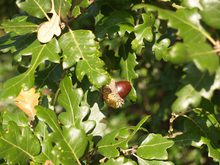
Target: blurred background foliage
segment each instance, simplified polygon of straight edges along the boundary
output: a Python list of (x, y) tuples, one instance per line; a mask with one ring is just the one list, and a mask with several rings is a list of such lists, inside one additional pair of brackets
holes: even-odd
[[(17, 74), (16, 68), (17, 67), (12, 64), (13, 58), (12, 54), (8, 53), (4, 53), (0, 52), (0, 93), (2, 88), (3, 82)], [(16, 5), (16, 1), (14, 0), (1, 0), (0, 3), (0, 25), (4, 20), (9, 19), (16, 15), (19, 11)], [(5, 102), (0, 101), (0, 110), (3, 110), (7, 105), (7, 108), (13, 109), (13, 106), (10, 106), (10, 102), (8, 99), (7, 101), (3, 101)], [(0, 27), (0, 37), (5, 35), (4, 31)]]
[[(147, 131), (155, 133), (159, 133), (166, 136), (169, 129), (169, 122), (171, 111), (170, 106), (176, 98), (175, 93), (178, 87), (183, 72), (183, 68), (166, 62), (157, 61), (151, 51), (147, 51), (139, 56), (138, 59), (139, 64), (136, 71), (139, 77), (134, 84), (136, 88), (138, 98), (137, 102), (119, 111), (116, 111), (112, 109), (105, 111), (108, 121), (108, 129), (111, 130), (118, 129), (118, 125), (121, 127), (131, 125), (136, 125), (144, 115), (151, 115), (150, 121), (146, 125)], [(169, 159), (177, 165), (197, 165), (201, 164), (206, 165), (213, 165), (217, 164), (208, 157), (207, 149), (205, 148), (198, 149), (193, 147), (175, 146), (169, 149)], [(0, 91), (1, 93), (1, 88), (4, 81), (17, 74), (16, 68), (18, 67), (12, 63), (14, 57), (8, 53), (0, 53)], [(16, 6), (15, 0), (0, 0), (0, 24), (5, 19), (12, 18), (15, 14), (19, 12), (18, 8)], [(6, 108), (11, 110), (15, 107), (9, 102), (0, 102), (0, 109), (2, 110)], [(115, 3), (119, 8), (123, 7), (119, 3), (115, 2), (118, 0), (114, 0), (103, 6), (102, 12), (109, 12), (105, 9), (111, 4), (116, 8)], [(181, 127), (182, 123), (181, 118), (175, 121), (175, 128)], [(213, 99), (217, 104), (218, 91)], [(180, 4), (181, 0), (173, 0), (176, 4)], [(0, 36), (4, 36), (4, 31), (0, 30)], [(136, 141), (141, 140), (137, 138), (141, 137), (140, 133), (137, 137)], [(111, 50), (107, 52), (111, 55)], [(125, 9), (127, 6), (123, 6)], [(83, 18), (87, 20), (89, 18)]]

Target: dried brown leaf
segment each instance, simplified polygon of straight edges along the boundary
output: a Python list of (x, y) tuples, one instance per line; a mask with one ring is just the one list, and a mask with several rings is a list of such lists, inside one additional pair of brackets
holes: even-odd
[(35, 115), (36, 115), (36, 111), (34, 107), (37, 105), (38, 105), (39, 101), (38, 98), (39, 100), (40, 95), (39, 93), (35, 93), (35, 88), (32, 88), (28, 90), (24, 90), (22, 89), (19, 94), (15, 99), (15, 105), (27, 115), (32, 119), (30, 120), (33, 120)]

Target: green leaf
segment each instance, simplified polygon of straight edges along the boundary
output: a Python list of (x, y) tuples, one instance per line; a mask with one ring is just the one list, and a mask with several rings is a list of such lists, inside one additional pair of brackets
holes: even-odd
[(54, 149), (55, 151), (60, 160), (63, 164), (67, 164), (77, 162), (79, 165), (80, 163), (79, 159), (83, 156), (86, 150), (88, 143), (88, 139), (84, 131), (71, 126), (71, 127), (68, 128), (64, 127), (61, 129), (58, 123), (56, 114), (52, 110), (44, 108), (45, 107), (38, 106), (37, 109), (37, 116), (39, 120), (44, 122), (48, 124), (52, 132), (50, 135), (51, 140), (55, 143)]
[(144, 23), (136, 25), (134, 28), (134, 33), (136, 37), (132, 42), (132, 49), (136, 51), (137, 54), (140, 54), (144, 45), (144, 39), (149, 42), (152, 42), (153, 38), (153, 34), (152, 30), (153, 24), (154, 26), (155, 19), (154, 15), (151, 13), (145, 13), (141, 15)]
[(36, 162), (39, 163), (43, 164), (48, 160), (49, 160), (54, 164), (62, 164), (60, 160), (59, 159), (58, 154), (59, 156), (60, 151), (55, 150), (53, 144), (51, 140), (47, 138), (48, 139), (46, 139), (42, 142), (41, 143), (41, 154), (35, 157), (34, 160), (35, 164)]
[(29, 160), (34, 160), (34, 156), (38, 154), (40, 151), (40, 145), (38, 140), (32, 133), (29, 128), (30, 127), (19, 128), (14, 122), (10, 122), (9, 121), (7, 130), (1, 133), (0, 138), (0, 147), (1, 149), (0, 154), (0, 158), (4, 158), (7, 162), (9, 164), (28, 164)]
[(91, 120), (83, 121), (85, 117), (89, 114), (89, 108), (86, 106), (79, 106), (82, 100), (83, 94), (83, 93), (82, 89), (72, 89), (73, 87), (72, 82), (70, 77), (66, 77), (61, 81), (60, 85), (61, 93), (58, 97), (58, 100), (59, 104), (65, 108), (66, 112), (61, 113), (59, 116), (59, 118), (63, 125), (68, 128), (69, 127), (73, 126), (77, 128), (85, 128), (83, 129), (87, 132), (91, 131), (95, 127), (95, 123), (92, 121)]
[(18, 35), (22, 35), (28, 33), (32, 33), (37, 31), (38, 25), (35, 24), (27, 21), (28, 17), (26, 16), (18, 16), (20, 17), (16, 17), (11, 20), (8, 20), (2, 23), (2, 25), (4, 29), (7, 33), (13, 32), (17, 34)]
[(192, 8), (197, 8), (202, 9), (202, 7), (200, 3), (200, 0), (193, 0), (195, 1), (187, 0), (183, 0), (181, 5), (185, 7)]
[(29, 121), (26, 115), (21, 111), (19, 110), (15, 112), (4, 111), (3, 114), (3, 124), (2, 122), (3, 128), (6, 127), (7, 127), (8, 123), (12, 121), (16, 123), (19, 127), (25, 127), (29, 126)]
[(208, 153), (209, 157), (211, 157), (216, 161), (220, 162), (220, 147), (219, 142), (220, 138), (220, 125), (215, 115), (211, 112), (211, 108), (207, 109), (208, 110), (204, 109), (196, 108), (198, 109), (194, 109), (190, 116), (184, 116), (185, 118), (185, 128), (183, 134), (176, 137), (175, 139), (175, 143), (180, 144), (186, 145), (188, 144), (200, 147), (203, 144), (207, 145), (208, 149)]
[[(136, 133), (147, 120), (149, 117), (150, 116), (146, 116), (134, 127), (136, 128), (124, 128), (118, 129), (106, 135), (99, 141), (97, 145), (98, 149), (98, 153), (99, 152), (104, 156), (108, 158), (116, 157), (119, 156), (120, 152), (119, 154), (118, 148), (125, 149), (129, 148), (128, 147), (128, 143), (133, 137)], [(129, 131), (132, 130), (132, 133)]]
[(42, 18), (47, 17), (47, 13), (51, 10), (51, 0), (25, 0), (27, 1), (17, 3), (18, 7), (29, 14), (38, 18)]
[(202, 20), (208, 25), (214, 28), (220, 29), (220, 1), (218, 0), (210, 0), (212, 1), (204, 0), (200, 0), (200, 1), (202, 8), (201, 12), (200, 12), (202, 16)]
[(198, 106), (201, 100), (201, 95), (194, 89), (192, 85), (188, 84), (189, 85), (186, 85), (177, 92), (176, 95), (178, 97), (172, 105), (172, 111), (175, 112), (181, 112), (186, 111), (189, 106), (193, 106), (194, 107)]
[(185, 55), (191, 58), (197, 67), (202, 71), (208, 70), (211, 73), (213, 73), (218, 69), (219, 65), (219, 58), (214, 51), (210, 45), (202, 42), (200, 43), (185, 44), (186, 46), (187, 51), (188, 49), (188, 54)]
[(108, 34), (109, 37), (111, 37), (117, 32), (121, 34), (122, 36), (126, 31), (128, 32), (132, 32), (133, 30), (134, 20), (131, 14), (127, 12), (123, 11), (113, 11), (109, 16), (103, 17), (104, 18), (98, 21), (96, 26), (95, 33), (97, 37), (98, 38), (102, 39), (103, 38)]
[(173, 165), (175, 164), (169, 161), (152, 160), (145, 160), (137, 156), (136, 155), (139, 165)]
[(90, 120), (95, 121), (96, 125), (94, 130), (93, 130), (91, 134), (94, 136), (103, 136), (105, 133), (105, 129), (106, 131), (107, 125), (103, 122), (102, 122), (105, 117), (105, 116), (100, 110), (97, 103), (95, 103), (91, 109), (91, 114), (89, 116), (88, 120)]
[(24, 49), (33, 43), (36, 39), (36, 35), (32, 33), (30, 34), (22, 35), (18, 36), (14, 34), (11, 33), (6, 35), (2, 37), (1, 36), (0, 43), (0, 49), (2, 52), (6, 52), (10, 51), (16, 55), (15, 60), (20, 61), (21, 61), (21, 56), (20, 51)]
[(99, 141), (97, 145), (99, 153), (100, 153), (104, 156), (108, 158), (115, 157), (119, 156), (120, 152), (119, 154), (118, 148), (120, 148), (124, 149), (128, 148), (127, 140), (129, 136), (130, 133), (128, 129), (126, 128), (123, 128), (116, 130), (106, 135)]
[(192, 84), (192, 85), (195, 89), (197, 91), (205, 98), (210, 100), (213, 94), (213, 93), (216, 89), (220, 89), (220, 83), (219, 85), (220, 77), (220, 68), (217, 69), (215, 75), (211, 75), (207, 72), (202, 72), (199, 70), (193, 65), (188, 65), (184, 70), (186, 74), (183, 78), (183, 80), (182, 80), (184, 84)]
[(145, 6), (149, 8), (150, 9), (157, 10), (159, 14), (159, 17), (163, 19), (168, 19), (169, 21), (169, 26), (174, 27), (172, 28), (178, 29), (178, 34), (183, 38), (184, 42), (188, 43), (203, 42), (208, 38), (210, 38), (210, 36), (201, 25), (199, 21), (200, 21), (201, 18), (196, 9), (178, 9), (176, 12), (159, 8), (155, 6), (147, 5)]
[(183, 9), (179, 9), (175, 12), (167, 10), (162, 9), (154, 6), (148, 5), (146, 5), (146, 7), (155, 10), (157, 10), (159, 14), (159, 17), (163, 19), (168, 19), (169, 23), (168, 25), (176, 29), (178, 29), (178, 34), (183, 38), (186, 50), (189, 52), (192, 59), (195, 63), (199, 69), (203, 70), (207, 69), (208, 71), (212, 73), (218, 68), (219, 64), (219, 59), (216, 54), (208, 43), (206, 43), (206, 39), (208, 39), (214, 46), (215, 42), (200, 24), (200, 16), (196, 10)]
[(76, 75), (78, 80), (81, 81), (85, 75), (87, 75), (89, 80), (92, 84), (98, 88), (102, 87), (104, 85), (110, 81), (110, 78), (108, 73), (103, 69), (104, 63), (100, 58), (99, 58), (101, 54), (98, 49), (98, 43), (94, 41), (95, 37), (91, 31), (87, 30), (74, 30), (76, 31), (71, 31), (63, 35), (62, 36), (59, 41), (63, 51), (63, 66), (64, 68), (68, 68), (76, 64)]
[[(136, 56), (134, 53), (129, 53), (127, 59), (125, 59), (122, 57), (120, 62), (121, 72), (121, 77), (129, 81), (130, 82), (132, 82), (132, 80), (136, 79), (138, 76), (134, 69), (135, 69), (136, 65), (137, 65)], [(137, 98), (136, 91), (132, 83), (131, 83), (132, 85), (132, 89), (128, 96), (132, 101), (135, 101)]]
[(54, 0), (55, 11), (56, 11), (59, 16), (61, 16), (61, 18), (64, 18), (62, 19), (66, 18), (69, 13), (71, 6), (71, 2), (73, 1), (69, 0)]
[(54, 164), (61, 164), (61, 163), (58, 156), (57, 156), (60, 151), (58, 153), (54, 148), (53, 143), (49, 135), (48, 127), (45, 122), (39, 121), (34, 131), (36, 136), (37, 136), (41, 143), (41, 151), (40, 155), (38, 155), (34, 158), (34, 162), (40, 163), (43, 164), (48, 160), (49, 160)]
[(58, 54), (60, 50), (59, 47), (58, 43), (54, 38), (50, 43), (41, 45), (38, 41), (36, 41), (30, 45), (30, 46), (20, 52), (21, 55), (27, 56), (32, 55), (32, 57), (29, 69), (23, 73), (6, 81), (3, 86), (3, 90), (1, 94), (0, 93), (0, 97), (5, 98), (11, 96), (16, 96), (20, 91), (22, 87), (32, 87), (34, 84), (34, 73), (37, 68), (39, 65), (47, 60), (51, 61), (52, 62), (58, 63), (60, 58)]
[(168, 48), (170, 44), (170, 40), (166, 38), (162, 40), (157, 43), (154, 44), (152, 48), (152, 49), (155, 54), (157, 60), (159, 60), (163, 59), (164, 61), (168, 61), (170, 59), (169, 56), (168, 50), (169, 50)]
[(101, 163), (104, 165), (136, 165), (138, 164), (134, 161), (130, 159), (128, 159), (124, 157), (121, 156), (116, 159), (112, 159), (112, 158), (107, 161), (106, 163)]
[(174, 143), (172, 140), (169, 140), (163, 137), (159, 134), (149, 134), (147, 137), (141, 144), (138, 148), (137, 151), (137, 155), (142, 158), (147, 159), (153, 159), (164, 160), (168, 159), (168, 154), (166, 150), (171, 147)]
[(220, 83), (219, 85), (220, 77), (220, 68), (216, 70), (216, 71), (215, 75), (211, 75), (207, 72), (202, 72), (199, 70), (193, 65), (189, 65), (184, 69), (186, 73), (187, 74), (183, 77), (182, 82), (185, 86), (180, 89), (176, 94), (178, 98), (176, 100), (173, 104), (171, 109), (175, 112), (181, 112), (187, 110), (190, 106), (194, 107), (198, 106), (201, 101), (201, 97), (205, 98), (209, 100), (211, 99), (215, 90), (220, 89)]

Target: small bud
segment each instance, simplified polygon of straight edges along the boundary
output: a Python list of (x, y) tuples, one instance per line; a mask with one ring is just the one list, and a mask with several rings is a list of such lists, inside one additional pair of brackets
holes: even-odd
[(127, 96), (131, 89), (131, 86), (129, 82), (127, 81), (119, 81), (117, 82), (113, 81), (112, 80), (110, 84), (103, 87), (102, 90), (102, 96), (107, 105), (111, 107), (116, 109), (122, 107), (124, 103), (124, 99)]

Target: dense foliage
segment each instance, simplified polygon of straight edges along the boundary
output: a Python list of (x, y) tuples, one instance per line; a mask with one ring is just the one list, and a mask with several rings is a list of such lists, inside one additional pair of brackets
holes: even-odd
[[(16, 2), (19, 12), (14, 5), (11, 9), (18, 12), (10, 19), (4, 20), (0, 27), (5, 33), (0, 39), (1, 62), (0, 79), (3, 84), (0, 90), (0, 164), (56, 164), (72, 165), (93, 164), (119, 165), (126, 164), (154, 165), (185, 164), (218, 164), (220, 160), (220, 127), (219, 120), (220, 112), (219, 103), (220, 91), (220, 69), (219, 65), (220, 43), (218, 36), (220, 35), (220, 0), (214, 0), (88, 0), (25, 0)], [(132, 87), (131, 91), (124, 100), (125, 104), (116, 110), (107, 106), (102, 97), (102, 88), (112, 81), (129, 81)], [(18, 70), (14, 73), (11, 64)]]

